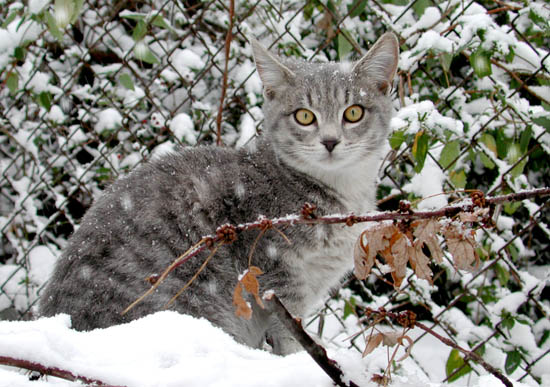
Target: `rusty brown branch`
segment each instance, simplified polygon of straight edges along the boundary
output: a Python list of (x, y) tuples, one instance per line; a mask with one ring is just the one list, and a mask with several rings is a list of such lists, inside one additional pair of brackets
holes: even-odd
[(276, 315), (279, 320), (302, 346), (313, 359), (338, 386), (345, 387), (358, 387), (352, 380), (347, 383), (343, 381), (344, 375), (338, 364), (333, 360), (328, 357), (325, 349), (314, 341), (304, 330), (302, 324), (301, 319), (293, 317), (280, 300), (274, 293), (265, 293), (263, 299), (267, 310)]
[[(447, 206), (440, 209), (429, 211), (416, 211), (410, 210), (403, 212), (398, 211), (359, 215), (336, 215), (314, 216), (313, 209), (310, 215), (306, 217), (296, 214), (268, 220), (262, 217), (256, 221), (235, 226), (227, 224), (218, 228), (215, 234), (205, 236), (185, 253), (178, 257), (165, 271), (149, 290), (130, 305), (122, 314), (126, 313), (148, 295), (153, 292), (172, 271), (203, 251), (207, 247), (219, 242), (231, 243), (238, 238), (239, 233), (257, 229), (262, 230), (275, 229), (279, 226), (309, 225), (320, 224), (343, 224), (351, 226), (357, 223), (372, 222), (378, 222), (388, 220), (409, 220), (445, 217), (451, 218), (462, 212), (473, 212), (479, 207), (471, 201)], [(486, 204), (495, 204), (541, 197), (550, 196), (550, 187), (528, 190), (510, 194), (484, 198)], [(481, 191), (476, 191), (476, 195), (482, 195)]]
[(48, 367), (38, 363), (26, 360), (11, 358), (13, 357), (0, 356), (0, 364), (3, 365), (25, 369), (38, 372), (44, 375), (52, 376), (71, 381), (80, 381), (87, 384), (100, 385), (106, 385), (108, 384), (100, 380), (87, 377), (80, 375), (76, 375), (69, 371), (54, 367)]
[(222, 88), (220, 100), (220, 104), (216, 120), (217, 131), (216, 136), (216, 143), (219, 147), (222, 145), (221, 134), (221, 124), (223, 116), (223, 110), (228, 80), (228, 67), (230, 52), (230, 47), (232, 39), (232, 32), (234, 21), (234, 0), (230, 0), (229, 9), (229, 24), (226, 36), (225, 43), (225, 59)]
[(375, 316), (380, 319), (390, 318), (406, 328), (410, 328), (417, 327), (430, 334), (446, 345), (458, 350), (465, 355), (465, 360), (471, 359), (482, 366), (487, 371), (496, 377), (507, 387), (513, 387), (513, 385), (508, 378), (503, 375), (499, 370), (489, 364), (480, 356), (476, 353), (465, 349), (447, 338), (442, 336), (427, 326), (416, 320), (416, 316), (413, 312), (407, 311), (397, 313), (389, 312), (384, 309), (375, 310), (368, 308), (366, 311), (367, 316)]

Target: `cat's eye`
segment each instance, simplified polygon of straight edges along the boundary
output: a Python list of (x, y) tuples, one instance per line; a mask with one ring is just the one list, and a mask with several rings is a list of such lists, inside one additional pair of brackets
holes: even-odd
[(353, 105), (349, 107), (344, 111), (344, 120), (348, 122), (353, 123), (358, 121), (363, 117), (364, 111), (363, 107), (362, 107), (358, 105)]
[(316, 117), (315, 117), (314, 113), (307, 109), (299, 109), (294, 113), (294, 117), (297, 122), (301, 125), (302, 125), (306, 126), (311, 124), (315, 121)]

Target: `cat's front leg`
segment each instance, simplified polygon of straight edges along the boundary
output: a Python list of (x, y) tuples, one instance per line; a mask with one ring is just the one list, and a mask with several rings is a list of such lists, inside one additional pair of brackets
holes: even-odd
[(298, 352), (304, 350), (300, 343), (294, 338), (288, 329), (284, 326), (276, 315), (272, 315), (271, 318), (270, 325), (267, 331), (266, 335), (271, 343), (272, 347), (274, 353), (278, 355), (287, 355)]

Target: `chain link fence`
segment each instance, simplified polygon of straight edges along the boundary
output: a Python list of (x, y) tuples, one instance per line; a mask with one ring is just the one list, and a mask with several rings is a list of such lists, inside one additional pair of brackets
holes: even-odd
[[(0, 313), (3, 319), (31, 319), (42, 289), (62, 248), (95, 198), (110, 182), (152, 157), (181, 145), (243, 146), (261, 131), (261, 86), (253, 64), (248, 38), (253, 36), (279, 54), (318, 61), (356, 59), (385, 31), (391, 30), (399, 37), (402, 50), (394, 91), (396, 112), (386, 158), (380, 170), (379, 206), (383, 210), (395, 210), (402, 198), (418, 204), (418, 208), (438, 207), (468, 195), (463, 190), (480, 189), (490, 196), (550, 185), (549, 161), (550, 147), (550, 6), (544, 1), (323, 0), (303, 1), (134, 0), (111, 2), (87, 0), (62, 2), (30, 1), (26, 4), (0, 0), (2, 25), (0, 31)], [(411, 274), (398, 292), (375, 275), (365, 283), (349, 280), (346, 290), (334, 297), (309, 327), (320, 331), (324, 320), (336, 317), (348, 331), (349, 307), (361, 304), (394, 310), (413, 309), (418, 317), (455, 342), (475, 351), (515, 380), (534, 385), (550, 381), (550, 307), (549, 204), (539, 199), (497, 206), (494, 226), (477, 230), (482, 265), (475, 273), (457, 272), (449, 261), (434, 270), (434, 286), (429, 286)], [(484, 374), (482, 369), (470, 361), (444, 354), (447, 368), (442, 379), (453, 380), (463, 375)], [(415, 342), (427, 341), (426, 335), (418, 335)], [(422, 369), (431, 379), (441, 376)], [(357, 339), (349, 344), (363, 350)]]

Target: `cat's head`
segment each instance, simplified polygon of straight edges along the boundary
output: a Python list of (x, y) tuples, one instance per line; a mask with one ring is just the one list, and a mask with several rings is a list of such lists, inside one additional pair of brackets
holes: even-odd
[(362, 164), (366, 167), (377, 168), (363, 164), (374, 156), (378, 157), (388, 134), (391, 115), (391, 104), (389, 93), (398, 62), (398, 42), (394, 34), (386, 33), (378, 40), (365, 56), (355, 62), (327, 63), (312, 63), (277, 57), (252, 39), (252, 45), (257, 69), (264, 87), (264, 128), (267, 139), (274, 147), (280, 158), (287, 164), (309, 174), (316, 175), (315, 170), (324, 173), (333, 173)]

